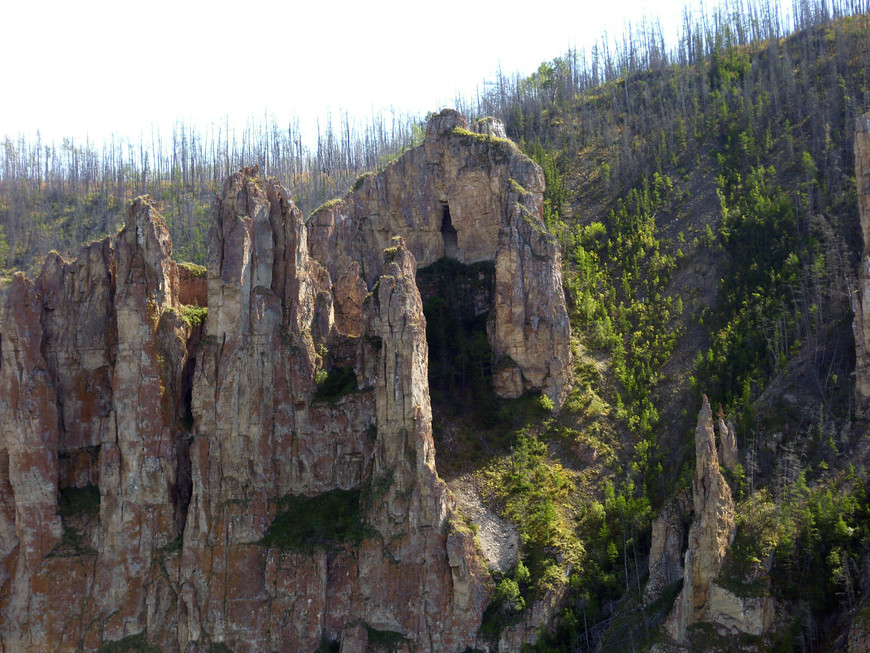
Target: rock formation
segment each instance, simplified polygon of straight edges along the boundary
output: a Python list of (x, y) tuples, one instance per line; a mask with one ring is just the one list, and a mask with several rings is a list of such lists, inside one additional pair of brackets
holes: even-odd
[(730, 420), (726, 421), (720, 406), (720, 413), (718, 417), (718, 430), (719, 436), (718, 455), (719, 463), (725, 468), (733, 472), (739, 463), (735, 428), (733, 424)]
[(857, 190), (859, 216), (864, 245), (859, 271), (858, 286), (852, 297), (852, 308), (854, 316), (853, 328), (855, 340), (856, 356), (856, 375), (855, 386), (856, 404), (863, 410), (870, 395), (870, 114), (866, 114), (857, 120), (855, 139), (855, 175)]
[[(262, 183), (255, 168), (230, 176), (215, 204), (206, 275), (172, 262), (172, 242), (156, 207), (145, 197), (133, 202), (121, 233), (84, 247), (73, 261), (50, 255), (36, 283), (16, 274), (0, 318), (0, 651), (93, 650), (111, 642), (148, 640), (166, 651), (204, 651), (223, 643), (238, 651), (312, 651), (323, 642), (339, 643), (342, 651), (362, 651), (377, 632), (409, 651), (457, 652), (473, 646), (492, 584), (470, 532), (456, 527), (452, 501), (435, 470), (425, 320), (416, 279), (417, 257), (426, 265), (447, 254), (465, 262), (494, 261), (494, 286), (470, 300), (489, 315), (497, 387), (504, 396), (538, 388), (560, 403), (570, 384), (570, 347), (558, 248), (541, 224), (542, 171), (506, 140), (499, 121), (483, 120), (468, 131), (464, 117), (445, 111), (430, 122), (426, 143), (363, 181), (346, 199), (316, 213), (308, 224), (277, 182)], [(298, 504), (336, 511), (340, 528), (306, 531), (306, 522), (323, 518)], [(208, 308), (204, 325), (193, 319), (193, 306)]]
[[(680, 644), (688, 643), (687, 628), (701, 622), (712, 624), (720, 633), (734, 635), (742, 634), (761, 635), (773, 627), (776, 605), (770, 596), (740, 596), (717, 583), (731, 543), (735, 537), (734, 506), (730, 489), (720, 471), (715, 441), (712, 412), (705, 395), (695, 432), (696, 467), (692, 485), (693, 520), (688, 533), (688, 545), (684, 559), (684, 585), (665, 624), (665, 631)], [(663, 570), (670, 569), (670, 576), (678, 576), (680, 569), (673, 559), (674, 540), (683, 534), (677, 530), (679, 496), (669, 503), (653, 527), (653, 546), (650, 557), (650, 578), (644, 597), (646, 603), (656, 599), (664, 586), (662, 582)], [(719, 414), (720, 449), (736, 463), (736, 442), (733, 426)], [(764, 577), (756, 580), (763, 582), (767, 572), (760, 567), (754, 571)]]
[(569, 327), (562, 289), (560, 251), (553, 237), (546, 231), (542, 222), (544, 179), (541, 169), (504, 137), (504, 126), (490, 118), (471, 125), (456, 111), (446, 110), (430, 119), (423, 146), (410, 150), (379, 173), (363, 176), (344, 199), (326, 204), (307, 220), (312, 256), (323, 263), (333, 280), (356, 269), (370, 286), (382, 271), (381, 251), (390, 247), (391, 237), (401, 235), (420, 266), (427, 266), (445, 255), (466, 264), (490, 260), (495, 263), (494, 298), (487, 330), (495, 358), (493, 380), (496, 391), (504, 397), (516, 397), (530, 389), (540, 389), (560, 406), (570, 388), (571, 378)]
[(692, 485), (694, 520), (689, 529), (689, 540), (684, 562), (684, 585), (666, 625), (667, 633), (680, 643), (686, 641), (686, 628), (691, 624), (710, 620), (709, 592), (712, 584), (718, 574), (724, 560), (728, 546), (734, 537), (734, 507), (730, 489), (720, 471), (716, 450), (711, 407), (705, 395), (695, 433), (696, 467)]
[(650, 552), (648, 564), (649, 576), (643, 595), (643, 604), (648, 605), (658, 599), (666, 587), (684, 578), (684, 570), (682, 560), (682, 546), (685, 533), (685, 518), (691, 511), (689, 505), (692, 501), (687, 491), (683, 491), (666, 503), (660, 514), (653, 522), (652, 527)]
[[(339, 642), (343, 651), (364, 650), (372, 633), (386, 633), (408, 651), (457, 652), (471, 647), (493, 587), (470, 532), (454, 526), (453, 504), (435, 470), (425, 320), (416, 280), (415, 252), (428, 264), (454, 246), (442, 225), (455, 213), (455, 256), (466, 262), (494, 260), (495, 281), (490, 329), (503, 395), (538, 387), (560, 401), (569, 387), (570, 353), (557, 247), (540, 222), (541, 171), (505, 140), (500, 122), (484, 121), (471, 133), (459, 114), (444, 112), (430, 123), (427, 143), (362, 183), (340, 206), (322, 210), (309, 223), (313, 235), (282, 188), (248, 168), (228, 179), (215, 205), (206, 278), (171, 261), (172, 244), (156, 207), (146, 197), (134, 201), (121, 233), (85, 247), (74, 261), (50, 255), (37, 282), (15, 275), (0, 320), (0, 650), (95, 650), (106, 643), (146, 639), (167, 651), (202, 651), (223, 642), (236, 651), (313, 650), (322, 642)], [(282, 524), (304, 522), (311, 514), (287, 512), (296, 501), (349, 498), (350, 535), (323, 535), (296, 545), (280, 539)], [(190, 303), (209, 308), (204, 326), (190, 319)], [(362, 236), (344, 242), (349, 224)]]

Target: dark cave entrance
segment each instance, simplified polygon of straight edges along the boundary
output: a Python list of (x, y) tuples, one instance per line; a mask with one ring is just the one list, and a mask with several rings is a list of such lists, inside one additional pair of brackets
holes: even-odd
[(486, 421), (489, 417), (487, 409), (492, 406), (491, 398), (492, 354), (488, 340), (486, 328), (494, 291), (494, 265), (489, 261), (466, 266), (445, 254), (445, 257), (418, 271), (417, 282), (421, 295), (426, 322), (426, 334), (429, 353), (429, 374), (430, 394), (434, 411), (439, 412), (445, 410), (453, 415), (461, 414)]
[(455, 259), (459, 258), (458, 238), (456, 229), (453, 225), (448, 204), (442, 202), (442, 213), (441, 232), (444, 244), (444, 256), (450, 258)]
[(483, 261), (467, 265), (446, 256), (417, 271), (417, 283), (423, 303), (428, 351), (428, 378), (433, 417), (433, 432), (436, 448), (436, 462), (440, 475), (449, 479), (496, 454), (508, 451), (516, 440), (516, 432), (533, 417), (537, 419), (542, 415), (539, 394), (528, 393), (517, 399), (498, 398), (493, 389), (494, 356), (489, 341), (487, 329), (495, 294), (495, 265), (493, 261)]

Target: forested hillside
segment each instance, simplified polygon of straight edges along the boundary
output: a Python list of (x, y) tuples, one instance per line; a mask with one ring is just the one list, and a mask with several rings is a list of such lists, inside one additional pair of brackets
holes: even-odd
[(319, 130), (311, 147), (294, 119), (282, 126), (273, 119), (251, 121), (239, 132), (227, 124), (202, 127), (178, 122), (168, 135), (155, 129), (137, 139), (120, 135), (98, 145), (66, 139), (61, 143), (41, 141), (40, 137), (6, 136), (0, 154), (0, 270), (35, 269), (49, 249), (73, 255), (80, 244), (120, 229), (128, 204), (136, 197), (147, 193), (162, 204), (179, 259), (204, 264), (211, 205), (225, 178), (243, 166), (256, 162), (265, 176), (274, 177), (293, 190), (294, 200), (307, 214), (318, 205), (344, 192), (362, 172), (376, 168), (423, 139), (419, 126), (410, 116), (378, 115), (361, 125), (342, 113), (339, 130), (329, 116), (322, 134)]
[[(538, 650), (624, 650), (648, 647), (671, 605), (666, 591), (665, 607), (640, 601), (652, 520), (668, 498), (689, 485), (694, 458), (693, 428), (702, 393), (708, 395), (716, 413), (735, 422), (741, 464), (726, 474), (736, 502), (737, 536), (720, 580), (747, 596), (772, 595), (791, 611), (769, 634), (744, 639), (742, 646), (784, 650), (830, 650), (844, 647), (847, 627), (866, 590), (870, 527), (866, 494), (867, 424), (853, 394), (854, 347), (851, 304), (862, 247), (855, 188), (854, 145), (856, 118), (870, 108), (870, 27), (866, 7), (803, 3), (795, 26), (785, 26), (776, 6), (751, 4), (732, 13), (688, 17), (679, 49), (667, 50), (655, 25), (631, 33), (616, 54), (597, 48), (585, 62), (576, 52), (543, 65), (529, 79), (498, 80), (487, 111), (505, 119), (509, 135), (543, 166), (547, 179), (546, 215), (564, 250), (566, 291), (576, 337), (579, 386), (563, 414), (544, 427), (535, 443), (554, 464), (578, 465), (560, 453), (566, 445), (582, 462), (576, 484), (585, 507), (572, 509), (583, 558), (560, 629), (539, 643)], [(691, 649), (736, 647), (699, 625), (691, 634)], [(595, 478), (604, 496), (588, 493), (587, 476), (598, 464), (603, 469)], [(496, 490), (511, 505), (520, 489)], [(513, 464), (530, 459), (526, 450), (514, 448)], [(767, 561), (769, 574), (752, 574), (757, 561)]]
[[(790, 22), (776, 2), (734, 2), (713, 13), (687, 11), (679, 40), (648, 20), (628, 29), (618, 46), (605, 38), (588, 52), (575, 51), (545, 63), (531, 76), (499, 77), (460, 109), (470, 116), (495, 116), (505, 123), (508, 137), (542, 166), (546, 180), (544, 218), (561, 246), (564, 287), (573, 333), (575, 388), (559, 413), (545, 395), (507, 401), (494, 398), (485, 319), (434, 298), (425, 304), (438, 472), (453, 485), (472, 483), (488, 510), (512, 524), (519, 536), (519, 560), (510, 570), (492, 571), (497, 588), (480, 633), (494, 640), (548, 600), (554, 616), (531, 651), (627, 651), (673, 644), (663, 629), (684, 581), (669, 582), (653, 601), (644, 601), (654, 520), (664, 509), (677, 511), (685, 535), (695, 463), (695, 425), (704, 394), (723, 423), (733, 422), (739, 462), (723, 472), (733, 497), (735, 533), (717, 582), (742, 598), (773, 597), (777, 617), (760, 632), (737, 635), (700, 622), (689, 628), (690, 650), (847, 650), (848, 640), (870, 621), (870, 498), (867, 494), (870, 423), (854, 392), (853, 305), (862, 250), (854, 160), (856, 119), (870, 110), (870, 7), (866, 0), (800, 1)], [(240, 166), (254, 164), (284, 183), (306, 215), (423, 137), (415, 118), (394, 116), (364, 128), (327, 129), (309, 150), (294, 130), (263, 122), (240, 135), (179, 125), (172, 134), (100, 146), (7, 138), (0, 159), (0, 271), (36, 270), (48, 249), (74, 253), (79, 244), (117, 229), (131, 199), (146, 192), (163, 204), (177, 259), (203, 263), (211, 199), (222, 179)], [(420, 285), (462, 287), (487, 271), (462, 269), (445, 260), (419, 272)]]

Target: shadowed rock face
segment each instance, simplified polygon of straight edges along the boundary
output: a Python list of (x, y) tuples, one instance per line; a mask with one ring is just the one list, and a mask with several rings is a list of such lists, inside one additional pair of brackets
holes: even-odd
[(504, 137), (504, 125), (492, 118), (470, 125), (461, 114), (447, 109), (429, 120), (424, 145), (409, 151), (378, 173), (364, 176), (347, 196), (316, 211), (308, 220), (310, 254), (322, 263), (336, 280), (355, 264), (369, 287), (383, 271), (381, 252), (390, 247), (392, 237), (401, 235), (420, 266), (427, 266), (446, 255), (466, 264), (484, 261), (495, 262), (495, 289), (488, 334), (494, 357), (493, 387), (500, 396), (515, 397), (530, 389), (542, 390), (560, 406), (571, 386), (570, 330), (562, 290), (560, 248), (542, 223), (544, 180), (543, 171)]
[[(410, 651), (461, 651), (472, 646), (492, 587), (470, 533), (455, 528), (452, 503), (435, 471), (427, 374), (428, 358), (415, 258), (401, 237), (391, 242), (371, 294), (351, 264), (333, 289), (328, 270), (310, 256), (302, 216), (277, 183), (263, 184), (252, 168), (230, 177), (215, 205), (206, 282), (209, 311), (205, 327), (192, 327), (183, 320), (182, 287), (163, 220), (146, 198), (135, 201), (121, 234), (84, 248), (76, 261), (50, 256), (37, 283), (16, 276), (0, 319), (0, 641), (14, 651), (87, 650), (140, 633), (166, 651), (204, 651), (222, 641), (236, 651), (315, 650), (323, 638), (340, 642), (344, 651), (365, 646), (369, 628), (402, 634)], [(359, 493), (356, 538), (314, 542), (302, 550), (260, 544), (289, 495), (321, 497), (338, 490)], [(325, 396), (314, 379), (318, 371), (352, 374), (354, 390)], [(75, 503), (92, 495), (92, 506)]]

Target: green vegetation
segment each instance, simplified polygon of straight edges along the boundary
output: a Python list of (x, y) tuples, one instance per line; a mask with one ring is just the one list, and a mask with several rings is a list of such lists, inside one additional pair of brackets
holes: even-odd
[(160, 653), (160, 649), (156, 646), (148, 642), (144, 632), (136, 635), (130, 635), (125, 637), (120, 640), (102, 645), (98, 650), (98, 653)]
[(365, 623), (368, 639), (368, 646), (367, 651), (372, 651), (372, 653), (395, 653), (409, 641), (400, 633), (393, 631), (376, 629)]
[(450, 136), (461, 138), (475, 143), (479, 143), (491, 146), (495, 146), (515, 151), (517, 150), (517, 146), (512, 140), (493, 136), (489, 134), (473, 132), (461, 127), (454, 127), (450, 132)]
[(339, 198), (335, 198), (327, 201), (318, 206), (311, 214), (313, 216), (320, 212), (329, 210), (338, 206), (343, 203), (343, 199)]
[(209, 644), (208, 653), (233, 653), (231, 649), (223, 642), (213, 642)]
[(195, 263), (184, 261), (180, 261), (182, 262), (178, 262), (178, 266), (182, 268), (188, 272), (192, 277), (197, 278), (202, 278), (206, 276), (207, 272), (207, 268), (201, 265)]
[(208, 307), (201, 307), (193, 305), (181, 305), (181, 318), (192, 328), (196, 327), (204, 323), (208, 312)]
[(536, 437), (520, 431), (511, 456), (497, 459), (487, 471), (485, 477), (489, 487), (488, 492), (504, 504), (504, 514), (519, 527), (520, 541), (527, 571), (522, 575), (525, 585), (533, 578), (536, 593), (552, 588), (561, 581), (566, 570), (580, 565), (584, 558), (584, 549), (575, 530), (577, 504), (570, 472), (549, 456), (547, 445)]
[(336, 640), (328, 640), (325, 636), (322, 637), (317, 649), (312, 653), (339, 653), (340, 649), (340, 642)]
[(62, 558), (84, 556), (97, 556), (97, 551), (86, 542), (84, 535), (77, 531), (64, 525), (60, 543), (46, 557), (57, 557)]
[(59, 512), (62, 517), (67, 517), (79, 515), (91, 516), (95, 516), (99, 515), (100, 507), (100, 492), (98, 486), (89, 484), (81, 488), (71, 487), (65, 488), (61, 488), (59, 492)]
[(367, 172), (358, 177), (354, 183), (351, 188), (352, 191), (356, 191), (360, 189), (365, 181), (369, 178), (374, 176), (376, 174), (372, 172)]
[(181, 552), (183, 548), (183, 532), (178, 534), (179, 535), (159, 549), (164, 552), (172, 554)]
[(356, 376), (352, 367), (347, 366), (343, 367), (337, 367), (327, 372), (320, 370), (315, 378), (318, 385), (314, 395), (314, 401), (334, 401), (341, 397), (357, 390), (358, 384)]
[(288, 495), (278, 501), (278, 512), (261, 541), (262, 545), (288, 550), (311, 551), (318, 549), (332, 549), (348, 544), (356, 544), (367, 535), (367, 529), (360, 516), (360, 491), (336, 489), (312, 497)]

